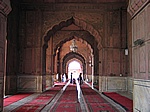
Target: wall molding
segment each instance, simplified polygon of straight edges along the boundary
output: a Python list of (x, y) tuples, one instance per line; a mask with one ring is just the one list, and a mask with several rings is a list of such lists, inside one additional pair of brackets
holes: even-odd
[(150, 99), (149, 92), (150, 94), (150, 80), (134, 79), (134, 84), (133, 82), (134, 86), (133, 97), (134, 105), (133, 103), (134, 107), (134, 111), (136, 112), (136, 110), (138, 110), (142, 112), (148, 112), (150, 111), (149, 104), (149, 100), (147, 99)]
[(34, 76), (28, 75), (30, 76), (18, 76), (17, 81), (17, 92), (42, 92), (42, 80), (43, 76)]
[(100, 85), (99, 90), (103, 92), (106, 91), (110, 91), (108, 92), (115, 91), (127, 91), (128, 85), (128, 78), (126, 77), (118, 77), (114, 76), (116, 77), (103, 76), (101, 77), (100, 75), (99, 80), (99, 87)]
[(0, 1), (0, 13), (1, 13), (6, 16), (9, 14), (12, 9), (11, 10), (10, 1), (8, 0), (3, 0), (5, 1), (1, 0)]
[(130, 1), (130, 2), (133, 1), (132, 3), (129, 3), (128, 8), (129, 9), (127, 9), (130, 14), (132, 17), (132, 18), (136, 16), (146, 5), (150, 3), (150, 0), (133, 0), (135, 1), (131, 0)]

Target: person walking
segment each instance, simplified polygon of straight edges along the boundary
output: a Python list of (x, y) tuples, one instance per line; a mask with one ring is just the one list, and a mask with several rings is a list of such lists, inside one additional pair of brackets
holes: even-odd
[(72, 78), (72, 74), (73, 74), (71, 71), (71, 76), (70, 83), (72, 83), (73, 82)]
[(81, 72), (79, 76), (79, 80), (80, 86), (83, 82), (82, 77), (82, 73)]

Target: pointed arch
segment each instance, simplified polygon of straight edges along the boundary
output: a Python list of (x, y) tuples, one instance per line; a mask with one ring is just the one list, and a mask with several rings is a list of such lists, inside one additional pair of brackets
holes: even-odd
[(77, 17), (73, 17), (65, 21), (60, 22), (58, 25), (55, 25), (51, 28), (53, 29), (51, 29), (47, 32), (45, 37), (44, 38), (44, 45), (49, 45), (47, 44), (50, 39), (56, 32), (60, 30), (64, 27), (66, 27), (72, 24), (74, 24), (81, 27), (86, 31), (88, 31), (94, 38), (95, 36), (95, 40), (96, 40), (98, 44), (97, 47), (100, 48), (102, 47), (101, 41), (101, 37), (99, 33), (96, 29), (93, 28), (93, 26), (80, 19), (77, 18)]
[[(95, 73), (93, 74), (97, 74), (98, 72), (98, 62), (100, 62), (96, 60), (99, 60), (99, 56), (98, 52), (99, 52), (98, 49), (102, 48), (101, 39), (101, 37), (99, 33), (96, 29), (93, 28), (93, 26), (80, 19), (79, 19), (76, 17), (71, 17), (71, 18), (65, 21), (60, 22), (58, 25), (54, 25), (46, 34), (46, 36), (44, 36), (44, 40), (43, 40), (44, 42), (42, 48), (43, 46), (42, 57), (43, 55), (42, 60), (42, 74), (44, 75), (46, 72), (45, 65), (46, 67), (46, 50), (48, 47), (48, 42), (52, 36), (56, 34), (56, 32), (60, 30), (65, 27), (67, 27), (72, 24), (74, 24), (82, 28), (90, 34), (95, 42), (93, 45), (92, 44), (88, 44), (92, 46), (91, 47), (94, 46), (93, 52), (94, 58), (94, 63), (96, 66), (94, 67), (94, 71)], [(70, 37), (70, 39), (72, 38), (74, 37)], [(94, 41), (89, 40), (92, 42)], [(87, 40), (86, 40), (87, 42), (89, 41)], [(94, 54), (98, 54), (98, 55), (96, 55)]]
[[(76, 34), (74, 33), (73, 35), (69, 35), (69, 37), (62, 40), (58, 43), (56, 44), (58, 45), (54, 46), (54, 56), (58, 48), (68, 41), (72, 40), (73, 39), (77, 39), (79, 41), (86, 41), (84, 42), (88, 45), (92, 52), (93, 52), (94, 46), (94, 39), (90, 36), (93, 36), (88, 33), (89, 32), (85, 32), (89, 34), (86, 34), (89, 36), (87, 37), (91, 37), (91, 39), (87, 40), (85, 39), (87, 36), (81, 34), (80, 32), (80, 34)], [(76, 35), (77, 35), (77, 36), (76, 37)], [(82, 35), (82, 36), (81, 37), (81, 35)], [(78, 36), (79, 36), (79, 37), (78, 38)]]
[(63, 69), (63, 71), (65, 74), (67, 62), (72, 59), (76, 59), (80, 61), (82, 63), (83, 69), (83, 73), (85, 73), (86, 69), (86, 63), (84, 57), (80, 54), (75, 52), (71, 52), (67, 54), (66, 54), (63, 59), (62, 65)]

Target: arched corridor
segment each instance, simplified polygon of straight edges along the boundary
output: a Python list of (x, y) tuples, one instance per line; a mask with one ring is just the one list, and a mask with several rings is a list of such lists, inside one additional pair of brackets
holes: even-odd
[[(150, 96), (150, 44), (150, 26), (149, 22), (150, 14), (150, 0), (0, 0), (0, 111), (6, 110), (21, 111), (16, 109), (29, 109), (31, 112), (33, 108), (38, 111), (59, 111), (62, 109), (77, 109), (71, 111), (122, 111), (120, 106), (116, 106), (119, 104), (127, 111), (142, 112), (150, 112), (149, 102)], [(128, 102), (132, 103), (129, 107), (127, 106)], [(64, 102), (70, 102), (69, 104)], [(114, 106), (111, 102), (114, 102)], [(79, 89), (81, 85), (81, 90)], [(112, 99), (108, 101), (107, 99)]]

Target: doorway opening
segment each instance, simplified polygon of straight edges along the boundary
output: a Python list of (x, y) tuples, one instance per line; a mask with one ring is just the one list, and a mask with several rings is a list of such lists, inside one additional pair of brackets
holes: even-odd
[(79, 78), (79, 74), (82, 73), (83, 73), (82, 67), (80, 63), (77, 61), (73, 61), (69, 63), (68, 68), (68, 79), (70, 79), (71, 78), (71, 74), (72, 72), (72, 77), (73, 79), (77, 80)]

